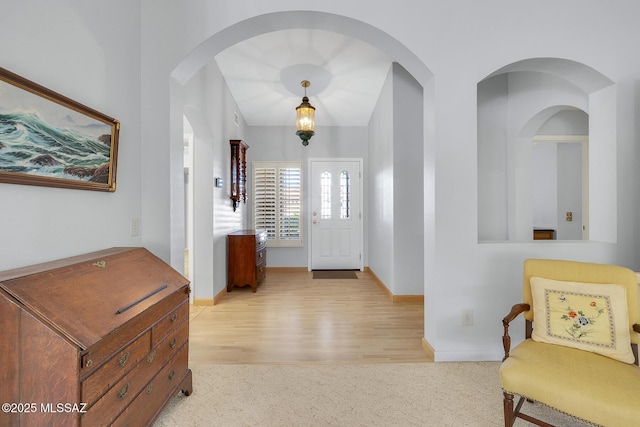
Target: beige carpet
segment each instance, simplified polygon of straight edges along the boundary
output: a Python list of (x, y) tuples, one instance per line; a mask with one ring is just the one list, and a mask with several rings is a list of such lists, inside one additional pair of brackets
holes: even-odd
[[(153, 427), (186, 426), (350, 426), (481, 426), (491, 427), (503, 425), (502, 410), (502, 395), (499, 382), (497, 362), (469, 362), (465, 363), (360, 364), (317, 364), (193, 365), (194, 393), (188, 397), (180, 395), (171, 400)], [(536, 405), (533, 411), (545, 414), (545, 420), (559, 426), (584, 426), (540, 405)], [(530, 426), (527, 422), (518, 419), (515, 426)]]

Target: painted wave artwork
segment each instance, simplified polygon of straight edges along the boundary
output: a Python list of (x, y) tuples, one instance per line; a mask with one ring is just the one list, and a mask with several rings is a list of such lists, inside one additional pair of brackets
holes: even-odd
[(35, 113), (1, 111), (0, 116), (0, 171), (104, 183), (108, 182), (111, 144), (110, 126), (97, 122), (87, 124), (80, 126), (74, 123), (71, 116), (66, 116), (70, 126), (55, 126), (48, 123)]

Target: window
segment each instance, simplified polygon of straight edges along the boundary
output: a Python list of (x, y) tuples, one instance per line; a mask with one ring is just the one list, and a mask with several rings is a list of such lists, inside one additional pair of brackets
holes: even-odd
[(291, 247), (297, 247), (302, 246), (301, 171), (301, 162), (270, 162), (254, 161), (252, 165), (253, 169), (253, 183), (254, 223), (255, 229), (267, 230), (268, 246)]
[(320, 183), (321, 187), (321, 219), (331, 219), (331, 175), (328, 171), (324, 171), (321, 175)]
[(351, 215), (350, 214), (350, 190), (351, 192), (350, 183), (350, 176), (348, 171), (342, 171), (340, 177), (340, 197), (341, 201), (340, 210), (340, 219), (349, 219)]

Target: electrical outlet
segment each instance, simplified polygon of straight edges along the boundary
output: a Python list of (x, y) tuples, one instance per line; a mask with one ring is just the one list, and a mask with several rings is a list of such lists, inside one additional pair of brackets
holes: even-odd
[(469, 309), (468, 310), (464, 310), (462, 313), (462, 326), (473, 326), (473, 310)]
[(130, 236), (133, 237), (138, 236), (140, 231), (140, 222), (139, 218), (132, 218), (130, 224)]

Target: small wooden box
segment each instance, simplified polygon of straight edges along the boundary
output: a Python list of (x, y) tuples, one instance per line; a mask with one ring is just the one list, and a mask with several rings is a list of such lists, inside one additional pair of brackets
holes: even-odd
[(536, 240), (554, 240), (555, 238), (555, 230), (551, 229), (539, 229), (537, 228), (533, 230), (533, 239)]

